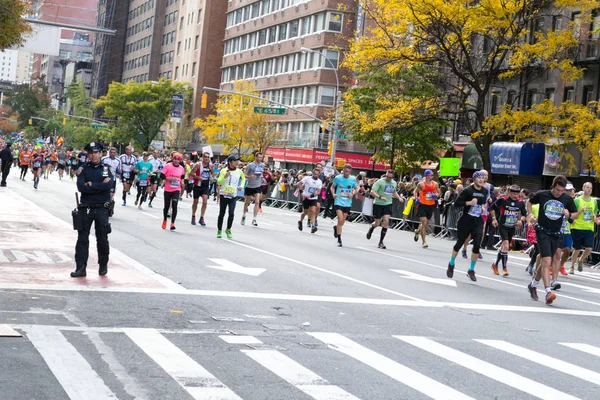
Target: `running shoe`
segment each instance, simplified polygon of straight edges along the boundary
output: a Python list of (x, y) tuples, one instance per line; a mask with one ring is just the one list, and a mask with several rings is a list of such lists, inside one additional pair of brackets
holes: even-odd
[(383, 242), (381, 242), (378, 244), (378, 248), (381, 249), (386, 249), (386, 247)]
[(533, 275), (533, 265), (528, 265), (525, 270), (525, 271), (530, 274), (528, 275)]
[(199, 222), (201, 226), (206, 226), (206, 224), (204, 220), (204, 217), (200, 217), (200, 221)]
[(371, 226), (368, 231), (366, 236), (368, 240), (370, 240), (373, 232), (375, 228), (376, 227)]
[(149, 203), (148, 206), (149, 208), (153, 208), (152, 203)]
[(568, 275), (568, 273), (565, 268), (564, 265), (561, 265), (559, 271), (562, 275)]
[(191, 221), (191, 225), (196, 225), (196, 217), (194, 216), (192, 216)]
[(126, 206), (126, 201), (123, 201), (122, 206)]
[(475, 275), (475, 271), (470, 269), (467, 272), (467, 276), (468, 276), (470, 280), (476, 282), (477, 280)]
[(227, 229), (226, 232), (227, 237), (228, 239), (232, 239), (232, 234), (231, 230)]
[(337, 238), (338, 237), (337, 232), (337, 227), (335, 224), (333, 227), (333, 232), (334, 238)]
[(582, 272), (583, 270), (583, 262), (580, 258), (577, 262), (577, 268), (579, 272)]
[(246, 217), (244, 214), (241, 219), (241, 225), (245, 225), (245, 221)]
[(263, 212), (262, 208), (259, 208), (258, 212), (261, 213)]
[(447, 277), (449, 278), (453, 278), (454, 270), (454, 266), (450, 265), (450, 263), (448, 264), (447, 273)]
[(223, 231), (219, 230), (217, 232), (217, 238), (222, 238), (222, 232)]
[(418, 229), (414, 231), (414, 236), (413, 240), (416, 242), (418, 241), (419, 237), (419, 231)]
[(425, 242), (423, 242), (422, 247), (423, 249), (424, 247), (424, 249), (429, 247), (427, 243)]
[(546, 305), (551, 305), (553, 302), (557, 297), (553, 292), (549, 292), (545, 294), (547, 295), (546, 296), (545, 301)]
[(257, 222), (254, 218), (252, 221), (252, 225), (256, 227), (258, 226)]
[(311, 227), (311, 223), (310, 218), (307, 222), (307, 227), (311, 228), (309, 227)]
[(175, 224), (173, 223), (171, 223), (170, 229), (171, 231), (175, 231), (176, 229)]
[(574, 269), (572, 266), (569, 271), (570, 276), (571, 275), (574, 275)]
[(483, 260), (483, 256), (481, 252), (478, 254), (478, 259), (481, 260)]
[(538, 299), (537, 288), (533, 287), (531, 283), (532, 282), (530, 282), (527, 287), (529, 291), (531, 297), (534, 301), (538, 301)]
[(509, 274), (506, 268), (503, 268), (502, 273), (502, 275), (504, 278), (509, 277)]
[(167, 225), (167, 220), (163, 220), (162, 225), (162, 229), (166, 229)]
[(313, 226), (311, 230), (312, 235), (313, 234), (317, 232), (318, 230), (319, 229), (315, 226)]
[(491, 266), (492, 269), (494, 274), (497, 275), (499, 275), (499, 271), (497, 265), (494, 263), (492, 263)]
[(560, 290), (562, 286), (561, 285), (558, 281), (552, 281), (551, 284), (551, 289), (554, 290)]
[(468, 258), (467, 252), (468, 251), (464, 250), (462, 252), (462, 257), (466, 259)]
[(338, 238), (337, 246), (340, 247), (342, 247), (342, 242), (340, 238)]
[(303, 226), (302, 221), (298, 221), (298, 228), (301, 232), (303, 230)]

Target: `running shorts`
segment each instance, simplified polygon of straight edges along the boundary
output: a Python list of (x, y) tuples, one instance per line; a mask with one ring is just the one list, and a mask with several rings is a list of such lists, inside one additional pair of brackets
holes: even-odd
[(417, 209), (418, 217), (420, 218), (424, 218), (431, 219), (434, 213), (435, 209), (435, 205), (427, 205), (419, 204), (418, 208)]
[(373, 217), (376, 219), (380, 219), (384, 216), (390, 216), (392, 213), (392, 205), (382, 205), (374, 204), (373, 207)]
[(557, 250), (561, 249), (563, 244), (563, 235), (551, 235), (547, 233), (537, 229), (536, 234), (537, 243), (539, 248), (539, 252), (541, 257), (553, 257)]
[(571, 234), (564, 234), (563, 236), (562, 247), (560, 248), (567, 248), (571, 249), (573, 246), (573, 238)]
[(337, 205), (334, 205), (334, 209), (337, 211), (338, 210), (342, 212), (344, 214), (348, 215), (350, 213), (351, 209), (351, 207), (345, 207)]
[(589, 230), (585, 230), (571, 229), (571, 234), (573, 242), (573, 248), (577, 250), (581, 250), (587, 248), (592, 248), (594, 243), (594, 231)]
[(502, 241), (512, 241), (514, 233), (515, 233), (515, 228), (513, 227), (507, 227), (503, 225), (499, 225), (498, 228), (499, 235)]
[(194, 186), (193, 191), (193, 198), (196, 199), (200, 198), (202, 196), (209, 196), (210, 189), (208, 185), (202, 185), (198, 186)]
[(302, 203), (303, 207), (305, 210), (315, 206), (317, 206), (318, 202), (317, 200), (304, 199)]
[(244, 193), (245, 196), (253, 196), (258, 193), (258, 194), (262, 193), (261, 187), (253, 188), (246, 187)]

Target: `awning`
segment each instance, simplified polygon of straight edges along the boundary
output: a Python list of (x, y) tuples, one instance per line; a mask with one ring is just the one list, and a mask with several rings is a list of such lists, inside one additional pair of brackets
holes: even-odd
[(580, 169), (582, 158), (582, 154), (577, 145), (573, 144), (566, 146), (554, 146), (546, 144), (545, 147), (545, 157), (543, 171), (543, 175), (549, 176), (564, 175), (568, 177), (576, 177), (580, 176)]
[(503, 142), (492, 143), (490, 150), (491, 172), (496, 174), (541, 176), (543, 171), (545, 155), (545, 145), (541, 143), (525, 143)]
[(479, 170), (483, 168), (483, 161), (481, 156), (475, 145), (476, 144), (469, 144), (464, 147), (462, 157), (461, 168), (476, 170)]

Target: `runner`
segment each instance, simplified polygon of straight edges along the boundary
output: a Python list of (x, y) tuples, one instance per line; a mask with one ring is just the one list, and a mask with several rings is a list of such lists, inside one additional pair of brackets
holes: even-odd
[(44, 179), (47, 180), (52, 169), (55, 161), (56, 153), (49, 151), (46, 158), (45, 157), (44, 168)]
[(109, 166), (110, 169), (113, 176), (113, 186), (110, 192), (110, 206), (108, 216), (112, 217), (114, 213), (114, 206), (115, 204), (114, 197), (116, 189), (117, 179), (117, 175), (121, 175), (122, 171), (120, 158), (117, 158), (117, 150), (115, 147), (111, 147), (109, 151), (109, 155), (101, 159), (101, 164)]
[(563, 240), (562, 225), (565, 218), (577, 218), (579, 214), (573, 200), (565, 191), (567, 183), (566, 177), (559, 175), (554, 178), (551, 190), (540, 190), (526, 202), (528, 215), (533, 218), (532, 205), (540, 204), (536, 226), (536, 236), (542, 261), (541, 268), (536, 269), (532, 282), (527, 285), (532, 300), (538, 301), (537, 289), (540, 279), (543, 279), (546, 295), (546, 304), (550, 306), (557, 296), (551, 291), (549, 273), (550, 268), (558, 270), (560, 264), (561, 248)]
[(318, 229), (315, 222), (317, 215), (319, 211), (317, 207), (318, 201), (318, 196), (321, 194), (322, 182), (319, 178), (322, 171), (315, 167), (312, 172), (312, 176), (305, 176), (299, 184), (299, 189), (302, 190), (302, 200), (303, 211), (298, 222), (298, 229), (302, 231), (304, 217), (308, 215), (311, 226), (311, 233), (316, 233)]
[(184, 160), (185, 175), (184, 182), (186, 195), (186, 199), (187, 198), (194, 195), (192, 194), (194, 185), (194, 181), (190, 179), (189, 175), (190, 175), (192, 168), (190, 160), (186, 157), (185, 162)]
[(163, 216), (162, 229), (166, 229), (169, 210), (171, 207), (171, 221), (170, 230), (172, 231), (176, 230), (175, 223), (178, 208), (178, 204), (182, 185), (182, 180), (185, 174), (185, 169), (180, 164), (182, 160), (182, 155), (179, 153), (175, 153), (172, 158), (172, 163), (169, 163), (162, 167), (160, 173), (163, 180), (165, 180), (164, 191), (164, 201)]
[(125, 150), (125, 154), (121, 155), (119, 159), (120, 159), (122, 172), (122, 178), (123, 192), (122, 197), (123, 201), (122, 206), (126, 206), (126, 202), (127, 196), (133, 182), (134, 178), (134, 168), (137, 164), (138, 160), (135, 156), (131, 154), (132, 150), (130, 146), (127, 146)]
[[(571, 254), (573, 243), (573, 238), (571, 232), (571, 225), (574, 221), (569, 218), (564, 218), (562, 228), (563, 237), (562, 248), (562, 253), (560, 259), (560, 268), (557, 270), (550, 267), (551, 283), (551, 290), (557, 290), (561, 289), (561, 285), (558, 281), (558, 276), (559, 272), (566, 276), (568, 274), (564, 266)], [(576, 195), (575, 188), (570, 181), (566, 183), (565, 192), (574, 200)]]
[(473, 238), (473, 244), (470, 267), (467, 274), (471, 281), (476, 281), (475, 268), (478, 258), (483, 230), (483, 220), (482, 216), (483, 210), (486, 206), (487, 190), (484, 186), (484, 175), (482, 171), (478, 171), (473, 174), (473, 184), (465, 188), (460, 194), (455, 202), (455, 206), (459, 207), (463, 206), (463, 213), (457, 224), (457, 241), (453, 248), (451, 258), (447, 270), (447, 277), (452, 278), (454, 273), (455, 261), (458, 253), (469, 235)]
[[(498, 266), (502, 259), (502, 274), (504, 278), (509, 276), (507, 268), (508, 251), (516, 228), (521, 229), (526, 219), (527, 213), (524, 202), (519, 199), (520, 189), (518, 185), (511, 185), (508, 196), (498, 198), (492, 205), (489, 213), (492, 219), (491, 222), (494, 228), (499, 227), (499, 235), (502, 242), (497, 257), (496, 262), (491, 265), (493, 271), (495, 275), (499, 275)], [(495, 215), (499, 215), (498, 219)]]
[(247, 183), (244, 194), (244, 206), (241, 224), (244, 225), (249, 206), (252, 200), (254, 200), (253, 216), (252, 225), (254, 226), (258, 226), (256, 219), (257, 217), (262, 197), (262, 187), (263, 173), (265, 166), (263, 162), (264, 155), (258, 151), (254, 156), (254, 161), (247, 164), (245, 175)]
[(19, 161), (21, 170), (20, 177), (21, 180), (24, 181), (27, 173), (30, 162), (31, 156), (31, 152), (29, 152), (27, 147), (25, 146), (24, 146), (19, 155)]
[(38, 190), (39, 180), (40, 174), (41, 174), (44, 162), (44, 157), (42, 153), (37, 151), (34, 151), (31, 157), (31, 165), (34, 178), (34, 189)]
[[(575, 264), (577, 264), (577, 268), (579, 272), (583, 272), (583, 263), (591, 253), (594, 242), (594, 236), (595, 224), (600, 224), (600, 220), (598, 217), (598, 205), (597, 200), (591, 197), (593, 187), (591, 182), (586, 182), (583, 186), (583, 196), (579, 197), (574, 200), (577, 209), (580, 213), (572, 225), (571, 230), (574, 251), (571, 259), (572, 264), (568, 274), (574, 274)], [(581, 249), (584, 249), (583, 253), (580, 257)]]
[(75, 178), (77, 169), (77, 159), (75, 151), (72, 151), (68, 160), (67, 166), (70, 177), (72, 181)]
[(154, 150), (152, 157), (150, 157), (149, 161), (152, 165), (151, 182), (151, 194), (148, 206), (150, 208), (152, 208), (152, 201), (156, 196), (158, 188), (161, 184), (161, 172), (163, 168), (163, 163), (160, 157), (158, 150)]
[(142, 211), (142, 205), (147, 199), (148, 194), (150, 194), (151, 187), (150, 184), (150, 176), (152, 169), (152, 165), (149, 161), (149, 153), (143, 151), (142, 158), (143, 159), (138, 161), (134, 169), (135, 174), (136, 172), (137, 192), (135, 204)]
[(77, 162), (76, 173), (78, 175), (87, 161), (87, 152), (86, 152), (84, 147), (82, 147), (80, 152), (77, 154), (76, 158)]
[(59, 180), (62, 180), (66, 166), (67, 162), (67, 153), (61, 148), (58, 153), (57, 156), (57, 167), (59, 178)]
[(415, 230), (414, 241), (418, 243), (419, 234), (421, 235), (423, 248), (428, 248), (426, 241), (426, 228), (435, 211), (438, 196), (441, 194), (437, 182), (433, 181), (433, 171), (429, 170), (424, 171), (425, 179), (418, 184), (415, 190), (415, 198), (419, 202), (417, 211), (420, 219), (420, 226)]
[(214, 170), (210, 158), (210, 153), (204, 151), (201, 161), (194, 164), (190, 173), (188, 179), (193, 180), (193, 186), (194, 184), (193, 192), (192, 215), (191, 224), (196, 226), (196, 213), (200, 196), (202, 199), (201, 216), (199, 222), (201, 226), (206, 226), (204, 216), (207, 208), (208, 200), (210, 193), (210, 184), (211, 179), (214, 175)]
[(228, 239), (232, 238), (231, 228), (232, 228), (236, 203), (236, 196), (237, 192), (243, 190), (245, 183), (245, 176), (242, 170), (238, 169), (239, 161), (239, 157), (235, 155), (230, 155), (227, 159), (225, 167), (220, 171), (217, 183), (220, 188), (220, 208), (217, 225), (217, 238), (222, 238), (222, 229), (225, 213), (228, 208), (228, 216), (226, 234)]
[(376, 227), (381, 226), (382, 228), (380, 236), (380, 240), (378, 246), (381, 249), (387, 249), (383, 241), (384, 241), (389, 225), (389, 220), (392, 213), (392, 208), (393, 198), (397, 198), (400, 202), (404, 202), (405, 198), (396, 192), (397, 182), (393, 179), (395, 175), (395, 171), (391, 169), (386, 172), (385, 179), (378, 179), (371, 189), (370, 194), (374, 198), (373, 205), (373, 216), (375, 219), (374, 223), (371, 225), (367, 234), (367, 239), (371, 239), (372, 234)]
[(338, 218), (337, 225), (333, 225), (334, 236), (337, 240), (338, 247), (342, 247), (342, 228), (350, 212), (352, 205), (352, 200), (357, 191), (358, 185), (355, 177), (351, 175), (352, 167), (349, 163), (343, 166), (343, 173), (335, 177), (331, 186), (330, 187), (330, 193), (332, 194), (334, 201), (334, 207)]
[(271, 184), (273, 180), (272, 174), (270, 173), (269, 168), (266, 164), (264, 171), (263, 169), (262, 179), (262, 183), (261, 188), (262, 192), (261, 199), (259, 203), (259, 212), (263, 212), (262, 207), (262, 202), (263, 204), (265, 198), (268, 196), (268, 192)]

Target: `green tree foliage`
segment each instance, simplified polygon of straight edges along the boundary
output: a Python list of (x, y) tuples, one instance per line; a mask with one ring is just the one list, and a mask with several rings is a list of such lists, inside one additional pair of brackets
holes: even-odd
[[(43, 77), (39, 77), (37, 81), (30, 85), (26, 84), (18, 85), (7, 93), (7, 98), (6, 103), (11, 110), (11, 112), (16, 114), (20, 130), (29, 126), (29, 120), (33, 117), (42, 117), (51, 115), (51, 104), (48, 92), (48, 88)], [(38, 126), (38, 122), (34, 120), (34, 126)]]
[(186, 94), (189, 99), (189, 86), (181, 83), (173, 83), (169, 80), (163, 79), (157, 82), (146, 82), (138, 83), (130, 81), (126, 84), (115, 82), (111, 83), (108, 93), (96, 102), (97, 107), (103, 109), (105, 117), (118, 119), (107, 139), (116, 140), (122, 143), (134, 142), (144, 149), (148, 149), (151, 142), (159, 135), (161, 128), (169, 118), (171, 112), (172, 96), (176, 94)]
[[(65, 143), (68, 147), (79, 148), (92, 141), (101, 141), (104, 131), (92, 129), (91, 125), (95, 122), (79, 118), (71, 117), (66, 117), (66, 124), (62, 125), (65, 116), (62, 112), (56, 114), (50, 123), (57, 128), (63, 137)], [(66, 97), (69, 108), (69, 115), (88, 118), (92, 118), (95, 111), (95, 106), (92, 99), (87, 96), (85, 88), (81, 82), (75, 82), (67, 88)]]
[(22, 16), (28, 14), (31, 6), (30, 1), (20, 0), (0, 0), (0, 51), (13, 46), (22, 44), (23, 40), (23, 35), (31, 31), (30, 25), (22, 19)]

